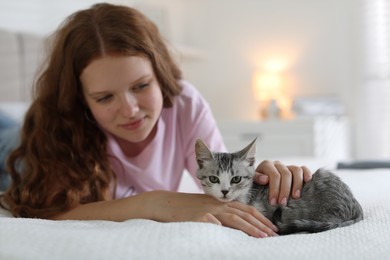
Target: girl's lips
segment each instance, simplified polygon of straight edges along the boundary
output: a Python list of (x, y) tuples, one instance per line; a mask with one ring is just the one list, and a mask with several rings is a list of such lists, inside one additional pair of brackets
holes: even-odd
[(130, 122), (125, 124), (122, 124), (119, 126), (127, 130), (135, 130), (141, 127), (144, 121), (144, 118), (140, 118), (140, 119), (133, 121)]

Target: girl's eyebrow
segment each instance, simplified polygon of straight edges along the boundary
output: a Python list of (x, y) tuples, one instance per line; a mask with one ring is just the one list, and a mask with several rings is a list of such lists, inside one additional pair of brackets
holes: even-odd
[(152, 75), (151, 75), (148, 73), (140, 77), (129, 85), (134, 85), (139, 83), (140, 82), (145, 81), (143, 80), (148, 80), (152, 78)]
[(108, 91), (100, 91), (96, 92), (88, 93), (88, 96), (92, 97), (96, 97), (102, 95), (104, 95), (110, 92)]
[[(131, 85), (135, 85), (142, 81), (151, 79), (152, 77), (153, 76), (148, 73), (140, 77), (131, 83), (129, 84)], [(93, 97), (94, 97), (107, 94), (108, 93), (110, 93), (110, 90), (102, 90), (104, 91), (100, 91), (88, 93), (88, 96)]]

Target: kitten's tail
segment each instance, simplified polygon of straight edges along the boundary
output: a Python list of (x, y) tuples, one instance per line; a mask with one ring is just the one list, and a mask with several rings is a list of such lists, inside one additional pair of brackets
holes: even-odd
[(281, 215), (282, 211), (280, 208), (275, 211), (273, 218), (273, 223), (277, 226), (279, 230), (278, 234), (284, 235), (301, 232), (316, 233), (321, 232), (340, 227), (343, 227), (351, 225), (363, 219), (363, 214), (357, 215), (356, 214), (356, 218), (342, 222), (337, 223), (333, 222), (321, 222), (313, 220), (304, 219), (300, 219), (294, 220), (287, 224), (281, 222)]
[(303, 219), (301, 220), (295, 220), (288, 224), (280, 223), (282, 222), (277, 222), (276, 225), (277, 226), (279, 230), (278, 234), (283, 235), (302, 232), (315, 233), (326, 231), (332, 229), (339, 227), (350, 225), (356, 222), (353, 220), (341, 223), (317, 222), (319, 221), (307, 220)]

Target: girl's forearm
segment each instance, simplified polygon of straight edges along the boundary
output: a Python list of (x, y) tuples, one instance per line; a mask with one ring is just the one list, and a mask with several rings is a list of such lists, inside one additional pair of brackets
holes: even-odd
[(144, 219), (148, 219), (163, 222), (190, 221), (198, 220), (205, 212), (222, 203), (217, 201), (209, 196), (202, 194), (194, 194), (165, 191), (152, 191), (121, 199), (96, 202), (80, 205), (66, 212), (59, 214), (52, 219), (61, 220), (99, 220), (122, 221), (139, 218)]
[(121, 199), (97, 202), (80, 205), (66, 212), (60, 214), (52, 219), (61, 220), (99, 220), (122, 221), (138, 218), (166, 222), (198, 221), (215, 223), (241, 230), (252, 236), (259, 237), (263, 237), (269, 235), (275, 235), (276, 227), (265, 217), (252, 207), (238, 202), (223, 203), (210, 196), (203, 194), (194, 194), (163, 191), (152, 191)]
[(127, 198), (111, 200), (95, 202), (80, 205), (66, 212), (59, 214), (52, 219), (59, 220), (99, 220), (122, 221), (139, 218), (148, 219), (154, 219), (155, 214), (153, 209), (157, 203), (156, 198), (158, 198), (159, 193), (164, 193), (166, 192), (154, 191), (152, 192), (148, 192), (133, 196), (127, 197)]

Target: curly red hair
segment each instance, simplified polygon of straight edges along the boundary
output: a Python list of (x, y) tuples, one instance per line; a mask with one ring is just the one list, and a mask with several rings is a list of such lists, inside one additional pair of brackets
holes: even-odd
[(2, 205), (10, 209), (14, 216), (49, 218), (66, 211), (80, 204), (107, 199), (109, 186), (115, 176), (111, 168), (106, 151), (106, 137), (99, 127), (90, 120), (92, 116), (88, 109), (82, 93), (82, 87), (79, 78), (83, 70), (92, 60), (107, 55), (142, 55), (150, 60), (163, 94), (165, 108), (172, 106), (173, 100), (181, 91), (178, 81), (181, 77), (181, 73), (172, 58), (156, 26), (148, 19), (136, 10), (128, 7), (106, 4), (97, 4), (88, 9), (77, 12), (66, 19), (52, 39), (52, 49), (43, 71), (35, 84), (34, 99), (26, 115), (22, 129), (20, 146), (10, 154), (7, 165), (12, 179), (11, 187), (2, 195)]

